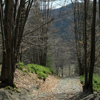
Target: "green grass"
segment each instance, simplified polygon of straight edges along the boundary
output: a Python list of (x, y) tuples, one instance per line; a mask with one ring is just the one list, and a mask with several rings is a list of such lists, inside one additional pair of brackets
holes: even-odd
[(28, 72), (35, 73), (39, 76), (37, 77), (41, 79), (42, 78), (46, 79), (47, 78), (49, 74), (54, 74), (55, 73), (52, 67), (47, 67), (40, 65), (34, 64), (30, 64), (24, 65), (24, 63), (22, 62), (20, 62), (17, 64), (19, 69), (23, 71), (25, 74), (25, 72), (28, 73)]
[[(100, 92), (100, 77), (98, 75), (94, 74), (93, 77), (93, 90)], [(85, 83), (85, 78), (83, 74), (82, 76), (80, 76), (81, 83), (84, 85)]]

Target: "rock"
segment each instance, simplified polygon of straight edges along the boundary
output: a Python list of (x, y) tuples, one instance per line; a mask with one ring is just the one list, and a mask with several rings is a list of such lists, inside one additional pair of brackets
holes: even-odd
[(5, 92), (1, 91), (0, 92), (0, 100), (9, 100), (9, 99)]

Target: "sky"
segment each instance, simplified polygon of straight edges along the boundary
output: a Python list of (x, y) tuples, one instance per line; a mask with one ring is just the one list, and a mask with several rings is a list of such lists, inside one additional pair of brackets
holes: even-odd
[[(62, 7), (65, 6), (69, 5), (70, 3), (77, 1), (75, 0), (51, 0), (50, 4), (49, 2), (50, 9), (52, 5), (52, 9), (57, 9)], [(79, 2), (85, 1), (83, 0), (76, 0)], [(90, 0), (92, 1), (94, 0)], [(5, 0), (3, 0), (3, 1), (4, 1)], [(41, 1), (42, 0), (40, 0), (40, 1)], [(99, 0), (97, 0), (97, 1), (98, 1)], [(72, 1), (73, 2), (71, 2), (71, 1)], [(47, 4), (48, 6), (48, 3)]]
[[(51, 1), (49, 5), (51, 6), (52, 4), (52, 9), (57, 9), (63, 7), (61, 6), (66, 6), (73, 2), (75, 2), (75, 0), (54, 0), (56, 1), (52, 0), (52, 3)], [(79, 2), (83, 2), (85, 0), (76, 0)], [(90, 0), (92, 1), (94, 0)], [(97, 1), (98, 1), (99, 0), (97, 0)], [(71, 1), (72, 1), (72, 2), (71, 3)]]
[[(70, 4), (71, 2), (71, 1), (75, 2), (75, 0), (58, 0), (50, 2), (50, 6), (51, 4), (53, 9), (61, 8), (62, 6), (66, 6)], [(82, 2), (82, 0), (78, 0), (78, 2)]]

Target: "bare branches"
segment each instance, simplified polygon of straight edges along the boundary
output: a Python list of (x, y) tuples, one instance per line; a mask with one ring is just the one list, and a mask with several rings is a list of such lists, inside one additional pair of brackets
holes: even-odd
[(46, 23), (42, 24), (41, 26), (34, 30), (22, 36), (24, 37), (35, 32), (44, 26), (48, 24), (54, 20), (55, 19), (52, 19)]

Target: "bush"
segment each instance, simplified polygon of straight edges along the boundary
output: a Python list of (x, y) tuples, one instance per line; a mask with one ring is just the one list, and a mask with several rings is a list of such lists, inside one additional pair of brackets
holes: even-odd
[[(100, 92), (100, 77), (98, 75), (94, 74), (93, 77), (93, 90)], [(84, 86), (85, 82), (85, 76), (83, 75), (81, 76), (80, 77), (81, 82)]]
[(25, 66), (23, 62), (18, 62), (20, 63), (17, 63), (19, 69), (23, 70)]

